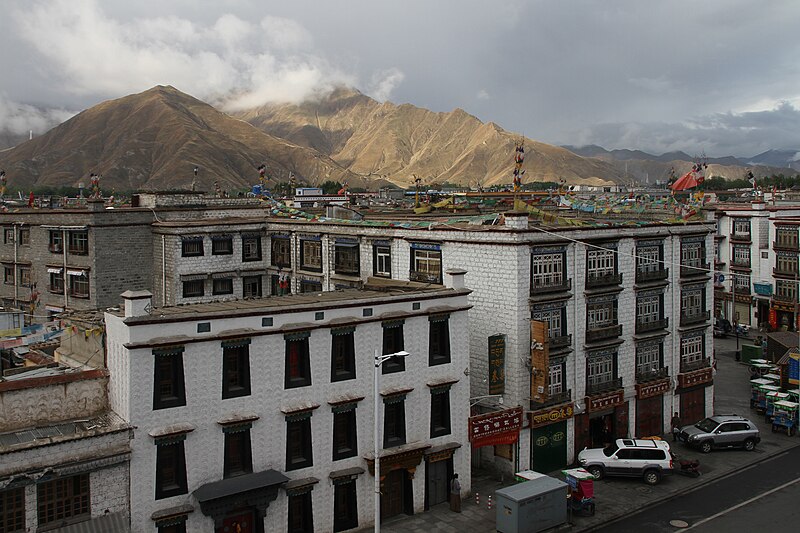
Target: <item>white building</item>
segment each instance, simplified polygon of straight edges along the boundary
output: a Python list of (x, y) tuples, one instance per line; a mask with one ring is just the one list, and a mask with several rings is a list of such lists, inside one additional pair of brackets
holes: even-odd
[(448, 287), (368, 279), (363, 289), (297, 295), (275, 298), (151, 308), (150, 292), (125, 292), (123, 310), (106, 313), (110, 402), (115, 411), (137, 428), (132, 447), (130, 490), (133, 532), (204, 531), (239, 525), (243, 531), (342, 531), (368, 526), (373, 520), (373, 354), (408, 351), (408, 358), (383, 363), (380, 393), (384, 419), (381, 464), (383, 517), (420, 512), (447, 499), (451, 475), (458, 472), (465, 495), (470, 489), (470, 453), (466, 439), (469, 398), (468, 294), (463, 285), (463, 271), (452, 271)]

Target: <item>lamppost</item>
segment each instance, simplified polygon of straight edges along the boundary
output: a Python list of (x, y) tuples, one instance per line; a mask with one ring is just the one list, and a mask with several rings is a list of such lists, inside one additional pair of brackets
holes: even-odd
[(381, 355), (376, 348), (374, 355), (374, 385), (373, 389), (374, 403), (374, 429), (373, 433), (374, 437), (374, 515), (374, 533), (380, 533), (380, 504), (381, 500), (380, 485), (380, 459), (379, 454), (381, 443), (381, 429), (380, 422), (381, 416), (379, 396), (380, 368), (384, 362), (394, 358), (404, 358), (411, 354), (405, 351), (400, 351), (396, 353)]

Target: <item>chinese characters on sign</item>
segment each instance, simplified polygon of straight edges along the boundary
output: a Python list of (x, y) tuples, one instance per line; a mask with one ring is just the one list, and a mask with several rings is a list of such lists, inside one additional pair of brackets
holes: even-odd
[(559, 407), (542, 410), (530, 414), (531, 420), (531, 427), (537, 427), (570, 418), (574, 415), (574, 408), (572, 403), (570, 403)]
[(492, 413), (470, 417), (469, 422), (469, 437), (473, 447), (477, 447), (489, 445), (510, 444), (517, 441), (522, 424), (522, 418), (523, 412), (522, 407), (514, 408)]
[(489, 394), (503, 394), (505, 381), (505, 344), (506, 342), (505, 335), (499, 334), (488, 337), (489, 374)]

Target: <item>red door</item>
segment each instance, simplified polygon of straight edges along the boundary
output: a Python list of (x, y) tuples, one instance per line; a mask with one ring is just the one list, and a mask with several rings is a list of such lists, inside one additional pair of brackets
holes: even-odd
[(246, 511), (230, 515), (225, 518), (221, 527), (216, 528), (216, 533), (255, 533), (253, 518), (253, 511)]
[(702, 387), (691, 391), (684, 392), (680, 394), (681, 420), (683, 425), (693, 424), (705, 418), (705, 388)]
[(659, 436), (664, 433), (663, 420), (663, 395), (659, 395), (649, 398), (637, 400), (636, 409), (636, 437)]

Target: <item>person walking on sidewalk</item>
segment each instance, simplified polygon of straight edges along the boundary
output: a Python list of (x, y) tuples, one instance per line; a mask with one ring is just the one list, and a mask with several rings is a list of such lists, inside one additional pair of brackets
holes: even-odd
[(459, 513), (461, 512), (461, 494), (460, 496), (461, 487), (460, 483), (458, 479), (458, 474), (454, 474), (450, 487), (450, 507), (451, 511)]
[(672, 418), (671, 423), (673, 441), (676, 442), (678, 434), (680, 431), (681, 423), (681, 419), (678, 412), (675, 412)]

